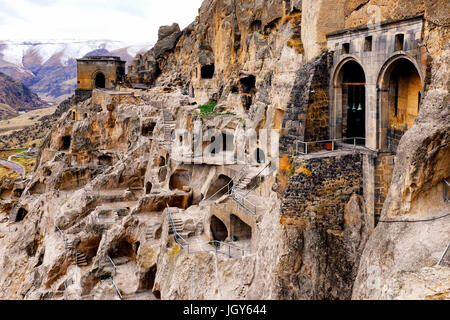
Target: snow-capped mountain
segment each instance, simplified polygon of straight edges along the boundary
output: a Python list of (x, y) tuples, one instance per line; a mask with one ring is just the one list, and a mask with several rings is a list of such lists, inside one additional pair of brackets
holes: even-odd
[(137, 53), (147, 51), (153, 46), (149, 44), (129, 44), (120, 41), (102, 40), (60, 40), (30, 41), (4, 41), (0, 40), (0, 71), (22, 82), (36, 92), (44, 99), (52, 101), (72, 93), (76, 86), (76, 59), (81, 58), (87, 55), (116, 55), (121, 57), (125, 61), (130, 62)]

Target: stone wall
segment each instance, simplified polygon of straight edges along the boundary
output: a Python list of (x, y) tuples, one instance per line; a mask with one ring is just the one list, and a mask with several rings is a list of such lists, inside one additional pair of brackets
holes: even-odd
[(284, 231), (283, 236), (284, 250), (279, 262), (277, 274), (279, 290), (278, 294), (281, 299), (350, 299), (360, 255), (368, 234), (364, 201), (362, 195), (363, 191), (362, 154), (342, 153), (338, 154), (331, 154), (320, 157), (299, 157), (294, 161), (290, 170), (292, 174), (282, 195), (280, 222)]
[(375, 161), (375, 209), (374, 211), (375, 219), (378, 220), (381, 214), (384, 202), (388, 193), (393, 173), (395, 156), (389, 155), (380, 155)]
[(284, 116), (282, 128), (282, 136), (280, 142), (280, 150), (282, 154), (291, 154), (295, 147), (296, 141), (316, 141), (328, 139), (329, 135), (328, 124), (328, 90), (329, 68), (330, 58), (328, 54), (324, 53), (313, 62), (305, 64), (298, 70), (294, 85), (291, 92), (291, 96)]

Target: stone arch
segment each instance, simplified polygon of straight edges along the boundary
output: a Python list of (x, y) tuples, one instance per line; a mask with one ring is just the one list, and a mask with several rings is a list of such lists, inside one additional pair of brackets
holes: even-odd
[(418, 114), (424, 90), (424, 77), (416, 60), (405, 53), (401, 52), (396, 54), (389, 58), (381, 68), (377, 79), (378, 105), (379, 122), (377, 123), (378, 143), (378, 148), (382, 151), (387, 151), (395, 153), (399, 142), (401, 138), (408, 129), (411, 128)]
[(185, 186), (189, 186), (191, 181), (192, 173), (190, 170), (181, 169), (177, 169), (171, 176), (170, 178), (169, 185), (170, 190), (176, 190), (174, 189), (183, 190)]
[[(355, 137), (366, 138), (366, 120), (368, 111), (366, 107), (366, 91), (367, 79), (366, 72), (363, 66), (355, 57), (347, 55), (334, 69), (332, 75), (332, 91), (333, 101), (331, 113), (331, 131), (333, 138), (338, 139), (348, 137)], [(360, 142), (364, 140), (357, 140)]]
[(256, 163), (261, 164), (265, 163), (266, 161), (266, 156), (263, 150), (259, 148), (258, 147), (255, 151), (254, 155)]
[(231, 238), (235, 241), (240, 241), (251, 240), (252, 236), (252, 228), (237, 216), (233, 214), (230, 217)]
[(213, 239), (217, 241), (224, 241), (227, 239), (228, 235), (228, 230), (226, 226), (223, 222), (223, 221), (214, 215), (211, 216), (210, 224), (210, 228)]
[(99, 88), (106, 88), (106, 78), (104, 73), (100, 71), (99, 71), (95, 73), (93, 79), (94, 83), (94, 87)]
[(214, 199), (218, 199), (224, 195), (229, 191), (229, 188), (225, 188), (224, 190), (220, 190), (229, 184), (230, 190), (233, 185), (232, 179), (228, 176), (222, 174), (220, 175), (219, 175), (217, 179), (214, 179), (214, 180), (211, 184), (208, 190), (206, 197), (208, 199), (214, 195)]
[(147, 195), (151, 193), (152, 188), (152, 184), (149, 180), (146, 184), (145, 191)]

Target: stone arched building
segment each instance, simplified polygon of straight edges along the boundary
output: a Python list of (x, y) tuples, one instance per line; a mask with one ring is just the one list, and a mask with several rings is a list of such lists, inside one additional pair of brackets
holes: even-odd
[(116, 87), (118, 83), (123, 82), (125, 75), (125, 66), (126, 62), (121, 60), (120, 57), (112, 56), (91, 56), (77, 60), (77, 91), (90, 91), (96, 88), (112, 89)]

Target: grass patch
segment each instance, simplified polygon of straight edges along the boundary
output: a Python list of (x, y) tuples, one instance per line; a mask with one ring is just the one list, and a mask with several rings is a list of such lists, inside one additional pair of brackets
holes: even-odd
[(17, 158), (12, 158), (12, 161), (17, 163), (21, 165), (25, 168), (26, 172), (27, 173), (33, 170), (34, 167), (36, 163), (36, 158), (27, 158), (15, 157)]
[(203, 118), (211, 117), (224, 116), (234, 116), (235, 114), (231, 112), (222, 113), (214, 110), (217, 105), (217, 103), (215, 102), (210, 102), (206, 104), (198, 107), (198, 108), (200, 111), (200, 117)]

